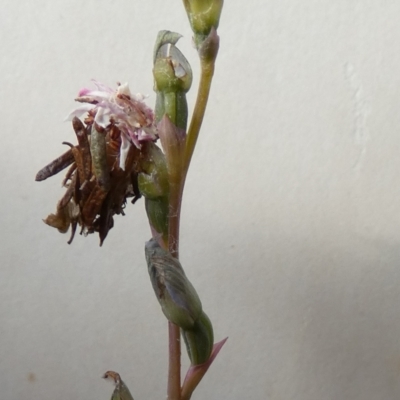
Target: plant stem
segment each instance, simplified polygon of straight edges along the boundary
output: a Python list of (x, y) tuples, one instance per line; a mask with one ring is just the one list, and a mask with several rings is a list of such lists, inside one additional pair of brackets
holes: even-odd
[(169, 214), (168, 237), (169, 251), (175, 258), (179, 258), (179, 243), (180, 221), (181, 203), (182, 199), (183, 185), (182, 175), (178, 176), (180, 177), (175, 177), (177, 182), (170, 182)]
[[(169, 359), (168, 382), (168, 400), (181, 400), (181, 349), (180, 328), (176, 325), (168, 321), (169, 345)], [(171, 186), (169, 205), (168, 245), (170, 253), (175, 257), (179, 259), (179, 239), (180, 217), (182, 193), (183, 188), (181, 175), (174, 177), (173, 182), (170, 182)]]
[[(183, 166), (180, 175), (174, 177), (173, 182), (170, 182), (169, 219), (168, 245), (170, 253), (175, 257), (179, 259), (179, 238), (180, 218), (183, 189), (186, 177), (197, 140), (204, 116), (210, 91), (212, 79), (214, 71), (214, 63), (209, 63), (201, 62), (201, 75), (197, 98), (193, 114), (187, 135)], [(168, 400), (181, 400), (181, 352), (180, 331), (179, 327), (170, 322), (168, 323), (169, 341), (169, 360), (168, 383)]]
[(178, 326), (168, 321), (169, 343), (169, 360), (168, 383), (168, 400), (181, 400), (181, 355), (180, 334), (180, 330)]
[[(214, 72), (214, 62), (211, 63), (201, 62), (201, 74), (199, 88), (193, 114), (189, 128), (187, 133), (185, 154), (183, 171), (185, 178), (188, 170), (203, 120), (207, 104)], [(183, 184), (184, 184), (184, 177)]]

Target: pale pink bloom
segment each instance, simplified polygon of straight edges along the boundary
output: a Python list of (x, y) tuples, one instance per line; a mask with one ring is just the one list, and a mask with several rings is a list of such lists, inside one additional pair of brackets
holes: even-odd
[(102, 128), (107, 128), (111, 124), (115, 125), (121, 132), (120, 161), (120, 168), (124, 169), (127, 155), (131, 145), (134, 144), (137, 148), (141, 147), (140, 142), (145, 141), (152, 141), (157, 139), (157, 130), (154, 118), (154, 113), (144, 102), (144, 96), (140, 94), (133, 95), (130, 91), (127, 83), (119, 84), (116, 90), (112, 89), (97, 81), (93, 80), (96, 90), (85, 88), (81, 89), (76, 100), (83, 103), (67, 116), (67, 120), (72, 120), (76, 115), (78, 118), (89, 111), (95, 111), (94, 122)]

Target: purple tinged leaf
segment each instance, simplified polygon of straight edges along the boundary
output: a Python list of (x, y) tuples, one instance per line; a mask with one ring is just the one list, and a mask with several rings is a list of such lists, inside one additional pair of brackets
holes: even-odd
[(198, 49), (199, 55), (202, 62), (210, 63), (214, 63), (218, 53), (219, 47), (219, 37), (216, 31), (213, 27), (209, 34), (201, 44)]
[(177, 127), (172, 123), (167, 115), (164, 115), (158, 125), (158, 132), (161, 143), (166, 156), (168, 168), (170, 174), (176, 174), (180, 172), (182, 168), (183, 159), (186, 141), (186, 133), (184, 130)]
[(181, 398), (183, 400), (189, 400), (193, 392), (217, 356), (219, 352), (227, 340), (229, 338), (227, 337), (214, 345), (210, 358), (203, 364), (190, 367), (187, 373), (182, 387)]

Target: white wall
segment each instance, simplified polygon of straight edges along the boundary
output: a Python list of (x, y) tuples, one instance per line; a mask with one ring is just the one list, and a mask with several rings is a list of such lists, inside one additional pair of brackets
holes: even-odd
[[(230, 338), (193, 398), (198, 399), (267, 400), (389, 400), (400, 399), (400, 112), (399, 1), (380, 0), (262, 0), (227, 1), (220, 26), (221, 48), (208, 113), (188, 179), (184, 202), (181, 251), (183, 263), (214, 324), (216, 339)], [(152, 47), (158, 29), (178, 30), (185, 36), (179, 45), (198, 72), (195, 50), (191, 48), (189, 27), (179, 0), (3, 1), (0, 17), (0, 83), (2, 142), (0, 150), (2, 201), (0, 212), (1, 231), (0, 306), (0, 399), (29, 400), (109, 399), (112, 387), (99, 378), (108, 368), (120, 372), (137, 399), (165, 399), (166, 369), (166, 324), (151, 289), (143, 256), (143, 243), (150, 237), (142, 202), (128, 208), (126, 217), (116, 218), (116, 225), (101, 249), (96, 236), (77, 237), (71, 246), (66, 245), (67, 237), (41, 223), (61, 195), (61, 175), (39, 184), (33, 181), (36, 171), (63, 151), (62, 141), (75, 139), (71, 127), (62, 120), (73, 107), (77, 90), (95, 78), (113, 86), (116, 81), (129, 81), (133, 90), (150, 94), (149, 103), (154, 102), (151, 71)]]

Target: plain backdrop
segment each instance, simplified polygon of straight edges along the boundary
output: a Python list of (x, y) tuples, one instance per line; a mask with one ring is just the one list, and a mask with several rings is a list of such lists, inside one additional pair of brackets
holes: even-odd
[[(196, 392), (193, 399), (260, 400), (394, 400), (400, 398), (400, 74), (400, 2), (385, 0), (226, 0), (220, 26), (221, 45), (208, 111), (187, 181), (182, 214), (181, 260), (214, 325), (215, 339), (230, 338)], [(180, 0), (53, 0), (3, 0), (0, 15), (1, 182), (0, 237), (0, 400), (97, 400), (110, 398), (113, 387), (99, 378), (107, 370), (119, 371), (137, 400), (166, 398), (167, 337), (166, 321), (153, 294), (144, 259), (144, 242), (151, 238), (142, 201), (126, 208), (126, 217), (119, 217), (101, 249), (97, 236), (77, 236), (70, 246), (67, 237), (41, 222), (52, 211), (62, 194), (62, 174), (40, 183), (33, 182), (37, 170), (66, 150), (63, 141), (75, 141), (73, 130), (64, 118), (73, 108), (77, 92), (94, 78), (111, 86), (128, 81), (133, 92), (148, 94), (148, 105), (154, 104), (152, 76), (152, 48), (158, 30), (167, 29), (183, 33), (179, 46), (193, 66), (195, 78), (189, 100), (192, 108), (198, 84), (198, 59), (191, 43), (191, 32)]]

